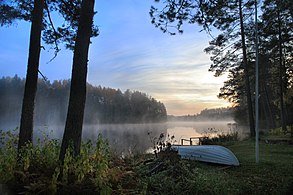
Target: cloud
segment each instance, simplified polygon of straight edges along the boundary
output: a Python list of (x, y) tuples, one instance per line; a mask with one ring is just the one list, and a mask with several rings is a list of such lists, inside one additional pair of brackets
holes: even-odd
[[(196, 32), (186, 33), (176, 36), (170, 36), (162, 33), (153, 27), (144, 31), (149, 33), (144, 35), (143, 39), (140, 34), (132, 34), (132, 37), (127, 36), (123, 39), (120, 39), (115, 36), (107, 44), (103, 40), (99, 40), (97, 46), (103, 47), (108, 44), (112, 47), (105, 50), (97, 48), (97, 58), (93, 60), (91, 71), (89, 71), (89, 79), (96, 83), (101, 83), (124, 90), (129, 89), (142, 91), (163, 102), (166, 106), (169, 114), (193, 114), (199, 112), (205, 108), (227, 106), (227, 102), (223, 100), (219, 100), (217, 96), (226, 76), (217, 78), (213, 77), (213, 73), (207, 71), (210, 65), (209, 56), (202, 51), (207, 45), (209, 39), (205, 34)], [(144, 32), (142, 27), (139, 32)]]
[[(151, 24), (149, 14), (149, 9), (153, 1), (128, 0), (121, 1), (101, 0), (96, 3), (97, 14), (95, 16), (95, 23), (100, 27), (100, 36), (91, 40), (89, 59), (88, 82), (92, 84), (121, 89), (122, 91), (128, 89), (142, 91), (164, 103), (169, 114), (194, 114), (205, 108), (226, 106), (227, 102), (223, 100), (219, 100), (217, 96), (219, 89), (223, 84), (226, 76), (217, 78), (213, 77), (213, 73), (207, 72), (210, 65), (209, 56), (202, 51), (208, 45), (209, 37), (204, 33), (199, 33), (200, 28), (195, 25), (188, 25), (184, 26), (185, 32), (181, 35), (171, 36), (163, 33)], [(21, 76), (25, 77), (28, 49), (29, 29), (30, 25), (25, 25), (25, 31), (21, 24), (19, 29), (14, 30), (10, 28), (7, 30), (0, 29), (1, 36), (0, 37), (2, 44), (0, 48), (0, 53), (1, 64), (0, 68), (2, 76), (13, 76), (16, 72)], [(51, 80), (60, 79), (67, 79), (71, 77), (72, 59), (72, 51), (62, 50), (54, 61), (48, 64), (47, 63), (53, 56), (52, 51), (42, 50), (40, 68), (43, 74)], [(19, 48), (23, 49), (21, 52)]]
[[(120, 48), (115, 48), (99, 55), (100, 60), (94, 60), (97, 65), (92, 64), (93, 67), (89, 73), (89, 79), (97, 84), (101, 82), (109, 86), (119, 88), (123, 90), (129, 89), (142, 91), (163, 102), (167, 108), (169, 114), (194, 114), (205, 108), (210, 107), (228, 105), (225, 101), (218, 100), (217, 95), (222, 84), (225, 78), (221, 77), (217, 78), (213, 77), (213, 73), (208, 72), (210, 62), (208, 56), (202, 52), (203, 45), (197, 45), (190, 41), (191, 37), (188, 35), (179, 37), (174, 40), (170, 37), (164, 39), (160, 39), (157, 44), (153, 45), (147, 40), (142, 40), (138, 45), (130, 45)], [(117, 45), (123, 45), (121, 42)]]

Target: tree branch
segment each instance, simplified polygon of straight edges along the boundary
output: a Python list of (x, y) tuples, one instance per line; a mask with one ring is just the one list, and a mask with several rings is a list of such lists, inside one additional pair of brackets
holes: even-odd
[(45, 0), (45, 8), (48, 14), (48, 16), (49, 22), (54, 32), (53, 35), (53, 37), (55, 45), (54, 49), (55, 49), (54, 55), (52, 59), (49, 59), (51, 60), (47, 63), (53, 62), (52, 61), (57, 57), (58, 53), (61, 49), (59, 49), (57, 39), (58, 41), (58, 33), (55, 28), (51, 17), (49, 8), (47, 2), (47, 0)]

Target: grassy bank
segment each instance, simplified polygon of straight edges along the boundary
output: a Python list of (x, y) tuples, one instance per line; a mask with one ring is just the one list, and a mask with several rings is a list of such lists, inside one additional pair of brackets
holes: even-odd
[(100, 137), (96, 145), (89, 143), (83, 144), (81, 157), (75, 159), (70, 156), (70, 150), (68, 153), (66, 166), (61, 175), (60, 166), (57, 159), (60, 145), (56, 140), (41, 140), (41, 145), (29, 146), (23, 154), (23, 158), (21, 163), (17, 163), (15, 154), (15, 141), (16, 137), (9, 135), (11, 139), (2, 139), (2, 147), (0, 151), (0, 183), (4, 183), (9, 187), (14, 189), (18, 192), (63, 194), (66, 193), (81, 193), (94, 194), (101, 191), (105, 194), (292, 194), (293, 190), (293, 146), (282, 143), (276, 143), (270, 144), (266, 143), (264, 137), (260, 142), (260, 160), (258, 164), (255, 163), (255, 159), (254, 140), (221, 142), (221, 144), (232, 150), (239, 160), (241, 165), (238, 167), (231, 167), (209, 164), (186, 160), (181, 160), (174, 152), (166, 153), (161, 153), (157, 159), (152, 154), (144, 155), (137, 155), (122, 159), (112, 155), (107, 148), (107, 144)]
[[(141, 164), (136, 167), (137, 172), (142, 184), (139, 189), (145, 189), (144, 193), (149, 194), (291, 194), (293, 191), (293, 146), (282, 144), (267, 144), (263, 141), (260, 142), (260, 161), (257, 165), (255, 161), (254, 140), (246, 140), (242, 141), (224, 143), (225, 146), (233, 151), (238, 158), (241, 164), (239, 167), (228, 167), (208, 164), (186, 160), (179, 160), (173, 157), (162, 159), (158, 159), (150, 163)], [(153, 171), (157, 165), (164, 167), (157, 171)]]
[(251, 194), (285, 194), (293, 191), (293, 146), (284, 144), (266, 144), (264, 140), (260, 142), (260, 147), (259, 149), (260, 153), (259, 162), (257, 165), (255, 162), (255, 140), (246, 140), (248, 141), (237, 142), (236, 144), (228, 146), (235, 154), (238, 158), (241, 163), (241, 166), (227, 171), (228, 176), (227, 179), (230, 183), (234, 183), (236, 188), (242, 193)]

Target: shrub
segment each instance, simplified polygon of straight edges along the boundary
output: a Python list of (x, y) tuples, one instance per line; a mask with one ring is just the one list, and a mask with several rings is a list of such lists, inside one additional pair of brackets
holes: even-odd
[(203, 145), (207, 145), (220, 144), (226, 142), (238, 141), (238, 132), (236, 131), (234, 132), (232, 132), (227, 134), (221, 133), (223, 134), (218, 134), (217, 136), (213, 137), (207, 137), (203, 139), (202, 143)]
[(111, 188), (109, 170), (110, 153), (108, 143), (99, 134), (95, 145), (90, 141), (82, 143), (80, 154), (78, 157), (73, 156), (73, 151), (70, 147), (66, 152), (63, 167), (57, 158), (59, 157), (60, 145), (59, 141), (54, 139), (49, 139), (47, 135), (40, 139), (37, 140), (36, 144), (27, 143), (17, 155), (17, 147), (18, 139), (16, 130), (12, 131), (0, 131), (0, 183), (8, 184), (13, 188), (17, 187), (16, 192), (21, 193), (48, 193), (52, 194), (57, 193), (66, 193), (82, 191), (85, 185), (92, 192), (96, 191), (102, 194), (107, 194), (111, 193)]

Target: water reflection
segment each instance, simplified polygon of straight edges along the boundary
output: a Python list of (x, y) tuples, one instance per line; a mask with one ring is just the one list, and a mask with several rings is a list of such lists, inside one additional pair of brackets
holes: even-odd
[[(219, 121), (215, 122), (168, 122), (167, 134), (172, 135), (174, 135), (175, 139), (174, 140), (174, 144), (181, 144), (181, 140), (188, 140), (192, 137), (199, 137), (203, 136), (214, 137), (220, 134), (225, 134), (237, 132), (239, 136), (239, 138), (246, 136), (244, 132), (242, 127), (240, 127), (235, 123), (232, 121)], [(194, 140), (193, 144), (197, 144), (198, 140)], [(190, 144), (185, 142), (184, 142), (186, 144)]]
[(85, 126), (83, 134), (83, 140), (98, 138), (97, 137), (100, 132), (109, 142), (109, 144), (113, 151), (118, 154), (123, 154), (127, 155), (135, 153), (139, 153), (143, 152), (152, 147), (153, 147), (153, 143), (150, 136), (158, 137), (162, 133), (167, 134), (167, 124), (119, 124), (121, 125), (115, 124), (117, 125), (107, 125), (89, 126)]
[[(132, 124), (94, 125), (85, 125), (83, 129), (82, 139), (85, 141), (90, 139), (94, 142), (97, 138), (99, 133), (109, 141), (110, 148), (118, 155), (124, 154), (126, 155), (144, 152), (154, 146), (154, 142), (162, 133), (166, 136), (175, 136), (171, 143), (176, 144), (180, 144), (182, 139), (189, 139), (190, 137), (201, 136), (213, 136), (224, 133), (229, 133), (237, 131), (240, 137), (245, 136), (245, 131), (234, 123), (225, 121), (221, 122), (217, 121), (218, 122), (171, 122), (159, 124)], [(49, 135), (49, 138), (57, 139), (61, 139), (63, 135), (64, 126), (56, 126), (51, 125), (47, 126), (39, 126), (35, 128), (34, 134), (35, 139), (42, 136), (43, 133)]]
[[(88, 125), (84, 125), (83, 129), (82, 138), (83, 141), (91, 140), (91, 141), (95, 142), (99, 134), (102, 134), (103, 138), (107, 139), (110, 147), (113, 152), (119, 155), (126, 155), (144, 152), (153, 146), (153, 142), (151, 138), (158, 137), (162, 132), (165, 136), (167, 133), (167, 123), (162, 123), (160, 124), (112, 124)], [(63, 135), (64, 127), (60, 126), (38, 126), (35, 134), (35, 138), (38, 138), (42, 136), (42, 131), (49, 135), (49, 138), (56, 139), (61, 139)]]

